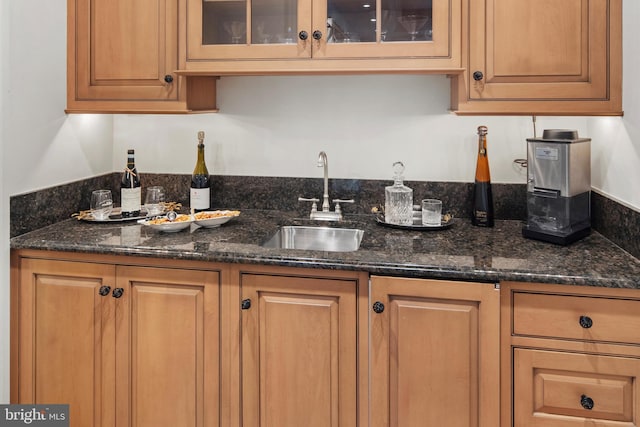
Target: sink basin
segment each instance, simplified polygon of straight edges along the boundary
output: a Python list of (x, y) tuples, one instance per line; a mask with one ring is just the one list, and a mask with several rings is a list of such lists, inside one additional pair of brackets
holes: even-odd
[(278, 230), (271, 238), (262, 245), (264, 247), (273, 248), (294, 249), (343, 252), (354, 251), (358, 250), (365, 231), (358, 229), (304, 226), (282, 226)]

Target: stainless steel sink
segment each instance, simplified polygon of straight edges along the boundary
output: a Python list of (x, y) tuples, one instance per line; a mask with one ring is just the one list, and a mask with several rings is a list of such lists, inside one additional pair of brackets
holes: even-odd
[(359, 229), (323, 227), (305, 226), (282, 226), (278, 230), (271, 238), (262, 245), (264, 247), (273, 248), (294, 249), (343, 252), (354, 251), (358, 250), (364, 233), (364, 231)]

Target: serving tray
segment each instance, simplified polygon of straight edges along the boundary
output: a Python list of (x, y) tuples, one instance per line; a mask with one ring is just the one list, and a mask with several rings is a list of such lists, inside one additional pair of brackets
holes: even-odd
[(134, 217), (122, 217), (120, 207), (115, 207), (112, 212), (107, 219), (97, 219), (92, 216), (90, 212), (86, 214), (79, 217), (80, 220), (88, 222), (99, 223), (113, 223), (135, 221), (142, 219), (145, 219), (147, 214), (146, 209), (142, 208), (139, 215)]
[(375, 215), (376, 222), (380, 225), (391, 228), (407, 230), (420, 231), (433, 231), (444, 230), (449, 228), (456, 222), (452, 215), (448, 214), (443, 215), (442, 218), (441, 225), (437, 226), (427, 226), (422, 224), (421, 218), (414, 218), (414, 223), (411, 225), (404, 225), (392, 224), (385, 222), (384, 215), (385, 214), (379, 213)]

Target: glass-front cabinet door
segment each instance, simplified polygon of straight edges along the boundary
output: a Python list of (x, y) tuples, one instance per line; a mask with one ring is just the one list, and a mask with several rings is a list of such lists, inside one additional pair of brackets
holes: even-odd
[(408, 57), (451, 58), (460, 39), (461, 0), (187, 0), (187, 60), (279, 59), (300, 58), (339, 58), (352, 59), (394, 57)]

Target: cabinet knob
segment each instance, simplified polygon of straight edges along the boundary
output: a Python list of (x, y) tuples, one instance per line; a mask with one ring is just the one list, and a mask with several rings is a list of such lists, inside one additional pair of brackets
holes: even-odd
[(484, 77), (483, 73), (480, 71), (475, 71), (473, 74), (473, 79), (476, 81), (481, 81)]
[(319, 30), (314, 30), (312, 34), (313, 39), (318, 40), (320, 40), (322, 37), (322, 32)]
[(241, 303), (241, 308), (242, 310), (246, 310), (250, 309), (251, 305), (251, 300), (247, 298), (248, 299), (243, 299)]
[(114, 298), (118, 298), (122, 297), (123, 293), (124, 293), (124, 289), (122, 288), (115, 288), (113, 291), (112, 295)]
[(99, 295), (103, 296), (107, 296), (110, 292), (112, 287), (104, 285), (99, 288)]
[(308, 33), (306, 31), (302, 30), (303, 31), (300, 31), (298, 35), (300, 40), (304, 40), (303, 41), (308, 39)]
[(591, 328), (593, 324), (593, 322), (591, 318), (587, 316), (580, 316), (579, 321), (581, 327), (587, 329)]
[(376, 301), (373, 305), (372, 307), (374, 312), (379, 314), (383, 312), (385, 308), (384, 304), (382, 302), (378, 301)]
[(168, 74), (164, 76), (164, 81), (169, 84), (173, 82), (174, 79), (172, 75)]
[(593, 399), (585, 395), (582, 395), (580, 401), (581, 406), (585, 409), (590, 410), (592, 410), (594, 406), (594, 402)]

